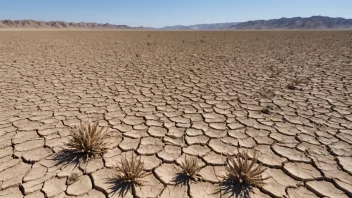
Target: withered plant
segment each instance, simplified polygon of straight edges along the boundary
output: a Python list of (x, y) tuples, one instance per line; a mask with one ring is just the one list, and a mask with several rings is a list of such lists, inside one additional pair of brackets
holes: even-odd
[(65, 145), (69, 148), (68, 150), (74, 153), (79, 153), (81, 158), (80, 160), (86, 161), (99, 155), (101, 155), (106, 152), (109, 147), (109, 137), (107, 132), (107, 128), (98, 126), (98, 122), (94, 123), (85, 124), (81, 123), (80, 125), (73, 130), (71, 132), (68, 143)]
[(184, 162), (182, 162), (180, 166), (182, 169), (182, 174), (190, 179), (194, 181), (196, 181), (197, 175), (199, 171), (200, 171), (202, 167), (200, 166), (198, 158), (194, 157), (189, 157), (188, 159), (185, 155), (185, 159)]
[(151, 174), (144, 171), (145, 167), (145, 165), (143, 161), (139, 158), (132, 154), (132, 156), (129, 160), (126, 156), (122, 157), (121, 161), (120, 162), (115, 169), (116, 170), (115, 175), (115, 180), (121, 183), (125, 183), (133, 188), (136, 186), (142, 186), (144, 183), (141, 179)]
[(262, 175), (266, 169), (261, 166), (263, 165), (259, 164), (259, 165), (256, 164), (257, 160), (257, 154), (255, 150), (252, 160), (249, 160), (248, 151), (249, 150), (245, 151), (239, 152), (236, 158), (228, 158), (228, 162), (226, 168), (226, 177), (225, 175), (226, 180), (233, 182), (242, 186), (252, 186), (259, 187), (264, 185), (265, 184), (265, 180), (269, 178), (270, 177), (263, 177)]

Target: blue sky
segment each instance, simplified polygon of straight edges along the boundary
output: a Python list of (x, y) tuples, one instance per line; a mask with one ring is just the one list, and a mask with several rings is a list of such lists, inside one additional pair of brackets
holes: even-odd
[(47, 21), (56, 20), (61, 20), (71, 22), (96, 22), (103, 23), (124, 24), (132, 26), (137, 26), (160, 27), (168, 25), (187, 25), (203, 23), (236, 22), (240, 22), (250, 20), (300, 16), (305, 17), (316, 15), (321, 15), (326, 16), (352, 18), (352, 0), (240, 0), (139, 0), (0, 0), (0, 19), (30, 19)]

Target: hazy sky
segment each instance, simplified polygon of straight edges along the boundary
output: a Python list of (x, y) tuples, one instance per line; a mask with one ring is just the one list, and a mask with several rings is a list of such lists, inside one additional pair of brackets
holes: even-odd
[(188, 25), (202, 23), (239, 22), (250, 20), (300, 16), (305, 17), (316, 15), (321, 15), (326, 16), (352, 18), (352, 0), (139, 0), (0, 0), (0, 19), (30, 19), (47, 21), (54, 20), (61, 20), (71, 22), (97, 22), (102, 23), (125, 24), (131, 26), (139, 26), (160, 27), (168, 25)]

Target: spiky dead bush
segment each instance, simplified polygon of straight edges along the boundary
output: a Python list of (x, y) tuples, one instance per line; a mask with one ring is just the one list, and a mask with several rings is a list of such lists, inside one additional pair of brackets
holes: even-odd
[(120, 162), (115, 169), (116, 170), (115, 177), (116, 180), (121, 183), (125, 183), (129, 185), (133, 188), (136, 186), (140, 186), (144, 183), (141, 179), (151, 174), (144, 171), (145, 167), (145, 165), (143, 161), (142, 162), (140, 158), (134, 157), (134, 153), (129, 161), (126, 156), (122, 158)]
[(98, 156), (96, 155), (101, 155), (106, 152), (109, 146), (109, 140), (108, 142), (109, 137), (107, 133), (107, 128), (101, 127), (98, 126), (98, 122), (94, 123), (85, 124), (81, 123), (78, 127), (71, 131), (70, 137), (68, 142), (66, 145), (69, 149), (81, 154), (82, 158), (86, 161), (91, 158)]
[(259, 187), (264, 185), (265, 183), (264, 181), (270, 177), (268, 177), (263, 178), (263, 176), (262, 175), (266, 169), (262, 167), (262, 164), (258, 165), (256, 164), (257, 160), (257, 154), (258, 153), (254, 152), (253, 159), (249, 161), (248, 150), (247, 151), (243, 151), (238, 154), (236, 158), (228, 158), (228, 162), (226, 168), (226, 179), (235, 183), (239, 184), (243, 186), (254, 186)]
[(188, 177), (189, 179), (196, 180), (198, 172), (201, 170), (201, 165), (200, 167), (199, 161), (198, 159), (194, 157), (189, 157), (188, 159), (185, 155), (185, 160), (181, 163), (180, 167), (182, 168), (182, 174)]

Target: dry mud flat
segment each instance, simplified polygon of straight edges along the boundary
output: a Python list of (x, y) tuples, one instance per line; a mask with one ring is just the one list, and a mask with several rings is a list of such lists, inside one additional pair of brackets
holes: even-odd
[[(236, 154), (238, 147), (259, 150), (259, 162), (268, 168), (264, 174), (271, 177), (262, 188), (253, 188), (248, 197), (272, 197), (309, 198), (320, 197), (343, 198), (352, 196), (352, 32), (142, 32), (59, 31), (18, 31), (10, 32), (2, 31), (0, 37), (0, 197), (13, 198), (119, 197), (119, 190), (109, 179), (118, 161), (126, 154), (136, 153), (145, 161), (147, 171), (153, 173), (146, 178), (147, 184), (137, 189), (134, 195), (127, 193), (126, 197), (190, 197), (195, 198), (220, 197), (219, 183), (224, 172), (225, 156)], [(78, 125), (81, 121), (99, 121), (99, 125), (108, 127), (114, 145), (102, 158), (94, 159), (85, 166), (61, 165), (52, 156), (61, 150), (67, 140), (71, 127)], [(185, 155), (199, 157), (204, 167), (200, 172), (203, 180), (187, 185), (175, 185), (175, 176), (180, 170), (179, 166)], [(232, 190), (228, 189), (221, 197), (231, 197)]]

